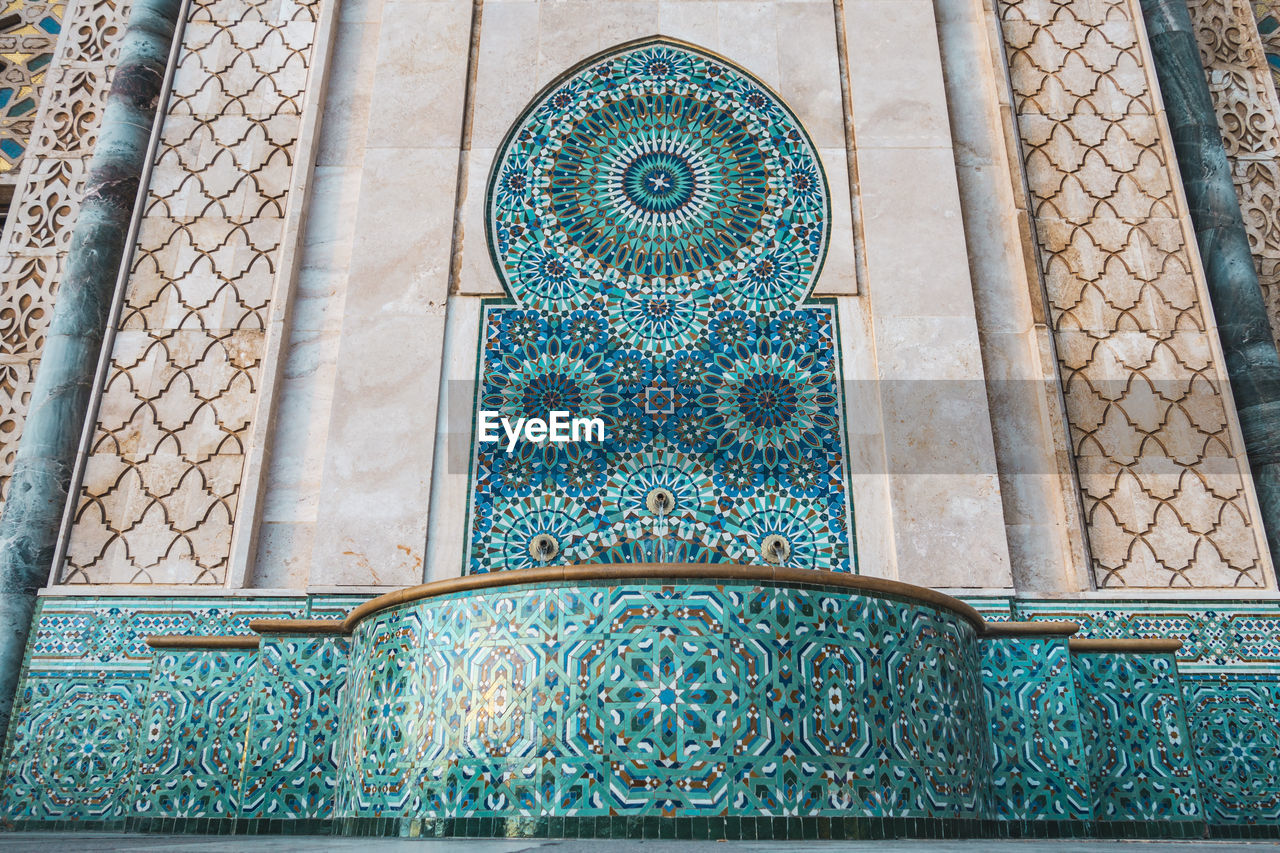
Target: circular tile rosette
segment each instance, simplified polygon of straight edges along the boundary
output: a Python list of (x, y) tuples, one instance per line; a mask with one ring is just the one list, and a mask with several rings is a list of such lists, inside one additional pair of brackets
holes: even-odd
[(674, 316), (641, 309), (670, 310), (653, 295), (676, 294), (682, 301), (757, 311), (774, 311), (800, 304), (818, 275), (826, 248), (829, 201), (826, 182), (813, 146), (794, 116), (766, 87), (724, 62), (681, 45), (660, 42), (639, 45), (591, 63), (544, 92), (520, 118), (498, 154), (490, 182), (487, 213), (490, 242), (500, 278), (519, 303), (532, 308), (558, 311), (580, 309), (599, 298), (629, 303), (628, 294), (643, 294), (633, 320), (663, 335)]

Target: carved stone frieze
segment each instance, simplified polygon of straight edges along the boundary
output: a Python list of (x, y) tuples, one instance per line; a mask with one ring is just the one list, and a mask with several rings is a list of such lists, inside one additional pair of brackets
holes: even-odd
[[(1099, 587), (1260, 587), (1266, 585), (1239, 461), (1243, 451), (1233, 445), (1221, 377), (1204, 314), (1171, 167), (1159, 137), (1160, 128), (1133, 9), (1128, 0), (998, 0), (1044, 282), (1058, 351), (1072, 441), (1083, 494), (1095, 583)], [(1254, 128), (1260, 140), (1275, 129)]]
[[(0, 170), (0, 183), (13, 182), (15, 192), (0, 244), (0, 502), (5, 493), (21, 433), (29, 397), (71, 234), (80, 206), (88, 160), (96, 143), (97, 132), (117, 57), (117, 43), (124, 30), (130, 6), (128, 0), (75, 0), (66, 6), (62, 38), (43, 77), (43, 91), (35, 118), (21, 140), (25, 150), (14, 169)], [(62, 16), (63, 4), (18, 4), (9, 5), (20, 10), (22, 28), (38, 28), (44, 16)], [(20, 123), (0, 118), (0, 139), (14, 139)], [(0, 33), (0, 48), (15, 40), (26, 42), (28, 37)]]
[(265, 334), (285, 226), (285, 214), (319, 5), (319, 1), (258, 4), (243, 0), (195, 0), (188, 22), (124, 304), (61, 581), (65, 582), (219, 584), (225, 580), (232, 530), (265, 347)]
[(1187, 0), (1225, 148), (1232, 165), (1234, 181), (1275, 340), (1280, 344), (1280, 192), (1280, 104), (1277, 100), (1274, 76), (1280, 68), (1280, 0)]

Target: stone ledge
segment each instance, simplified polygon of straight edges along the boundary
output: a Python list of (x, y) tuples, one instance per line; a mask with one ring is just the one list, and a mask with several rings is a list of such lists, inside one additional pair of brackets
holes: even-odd
[(455, 593), (552, 582), (573, 583), (603, 580), (623, 582), (633, 580), (669, 579), (673, 581), (742, 580), (788, 585), (811, 585), (840, 588), (862, 593), (892, 595), (954, 612), (970, 622), (981, 632), (987, 624), (980, 613), (968, 604), (938, 591), (893, 580), (837, 572), (730, 564), (706, 564), (673, 563), (564, 566), (517, 570), (465, 576), (409, 587), (372, 599), (357, 607), (343, 620), (344, 630), (349, 633), (368, 616), (399, 605)]
[(1038, 621), (985, 622), (981, 637), (1061, 636), (1069, 637), (1080, 630), (1079, 623), (1072, 621), (1055, 621), (1046, 620)]
[(1182, 648), (1182, 641), (1174, 639), (1125, 639), (1121, 638), (1109, 639), (1081, 639), (1071, 638), (1069, 642), (1069, 650), (1074, 653), (1105, 653), (1150, 654), (1175, 653)]
[(339, 619), (300, 619), (296, 620), (282, 619), (258, 619), (249, 621), (249, 628), (258, 634), (289, 635), (325, 635), (336, 634), (340, 635), (349, 633), (344, 626), (344, 621)]
[(191, 650), (196, 649), (219, 650), (257, 650), (261, 639), (256, 636), (230, 635), (203, 636), (183, 635), (153, 635), (146, 638), (147, 646), (156, 649), (176, 649)]

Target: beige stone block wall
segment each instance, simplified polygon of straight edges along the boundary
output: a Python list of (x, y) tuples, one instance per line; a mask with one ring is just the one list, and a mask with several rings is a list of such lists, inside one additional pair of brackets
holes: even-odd
[[(430, 504), (434, 437), (446, 320), (473, 10), (469, 2), (390, 0), (357, 17), (369, 19), (358, 59), (370, 93), (364, 124), (358, 196), (350, 198), (351, 255), (336, 343), (336, 360), (310, 549), (310, 585), (321, 587), (412, 584), (422, 581)], [(353, 124), (343, 135), (353, 140), (362, 133)], [(344, 22), (338, 42), (353, 37)]]
[[(334, 89), (325, 110), (315, 199), (347, 207), (347, 218), (327, 217), (326, 236), (312, 228), (302, 253), (298, 311), (314, 283), (321, 328), (306, 330), (299, 318), (290, 347), (254, 575), (256, 584), (351, 589), (455, 576), (462, 570), (471, 420), (481, 297), (501, 295), (485, 241), (483, 203), (490, 166), (504, 135), (537, 91), (585, 57), (622, 42), (656, 33), (688, 40), (742, 65), (778, 91), (813, 136), (833, 191), (833, 244), (816, 292), (839, 297), (846, 379), (852, 380), (849, 424), (860, 571), (938, 586), (1009, 589), (1011, 582), (987, 403), (980, 393), (948, 421), (922, 422), (920, 399), (883, 401), (895, 379), (976, 381), (980, 390), (983, 373), (938, 53), (921, 46), (917, 23), (935, 32), (929, 0), (747, 3), (706, 0), (589, 3), (486, 0), (474, 25), (465, 4), (375, 2), (345, 8), (336, 35)], [(943, 471), (980, 469), (984, 474), (888, 473), (921, 457), (922, 450)], [(883, 84), (904, 74), (929, 84), (908, 91)], [(858, 244), (877, 265), (860, 283)], [(874, 194), (877, 220), (855, 234)], [(468, 66), (464, 28), (473, 26), (474, 54)], [(389, 32), (390, 4), (404, 26)], [(468, 67), (475, 70), (469, 110), (466, 89)]]
[[(492, 158), (508, 128), (539, 88), (587, 56), (621, 42), (657, 33), (687, 39), (743, 65), (779, 91), (815, 139), (833, 192), (832, 249), (816, 290), (837, 297), (849, 392), (848, 422), (860, 571), (943, 588), (1011, 589), (1010, 541), (1040, 535), (1035, 502), (1010, 514), (1003, 496), (986, 382), (984, 334), (974, 296), (980, 275), (970, 255), (999, 256), (1009, 236), (968, 238), (963, 224), (974, 208), (961, 198), (966, 150), (956, 153), (933, 0), (746, 3), (697, 0), (591, 3), (488, 0), (481, 9), (451, 0), (348, 0), (338, 15), (313, 171), (298, 178), (286, 113), (253, 124), (254, 139), (225, 152), (235, 119), (207, 92), (190, 91), (191, 108), (170, 122), (81, 500), (66, 580), (356, 589), (407, 584), (460, 573), (468, 481), (452, 438), (470, 428), (481, 297), (500, 293), (484, 237), (483, 194)], [(998, 356), (1023, 348), (1007, 372), (1035, 363), (1043, 347), (1022, 310)], [(285, 223), (295, 186), (306, 189), (309, 216), (297, 235)], [(298, 53), (290, 28), (271, 47), (283, 62)], [(210, 46), (221, 36), (214, 20), (195, 36)], [(281, 70), (301, 96), (309, 75)], [(964, 392), (919, 391), (930, 383)]]
[(316, 162), (310, 185), (307, 223), (298, 257), (297, 282), (291, 305), (291, 331), (283, 357), (283, 374), (278, 384), (279, 405), (271, 436), (256, 547), (249, 564), (249, 585), (261, 588), (302, 588), (308, 583), (316, 531), (343, 322), (355, 237), (354, 211), (359, 201), (382, 6), (381, 0), (348, 0), (339, 7), (318, 136)]
[(956, 162), (992, 422), (1014, 584), (1020, 592), (1070, 592), (1090, 586), (1077, 486), (1065, 428), (1060, 386), (1026, 206), (998, 22), (991, 0), (935, 0), (952, 133), (956, 141)]
[(931, 0), (846, 0), (843, 6), (867, 275), (865, 306), (878, 410), (849, 409), (852, 432), (882, 437), (882, 502), (870, 491), (855, 509), (861, 555), (864, 539), (886, 551), (879, 566), (860, 559), (860, 570), (927, 586), (957, 589), (1011, 589), (1012, 580), (975, 306), (938, 34), (938, 23)]

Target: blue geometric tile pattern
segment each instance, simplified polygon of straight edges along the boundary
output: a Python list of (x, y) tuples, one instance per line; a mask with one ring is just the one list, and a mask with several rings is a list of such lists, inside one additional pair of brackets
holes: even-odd
[(268, 636), (262, 637), (253, 689), (254, 699), (240, 799), (240, 816), (254, 818), (331, 818), (335, 794), (339, 712), (346, 679), (349, 644), (345, 637)]
[(1203, 820), (1193, 752), (1182, 705), (1176, 667), (1172, 654), (1134, 654), (1090, 653), (1072, 655), (1072, 665), (1081, 712), (1085, 754), (1093, 793), (1093, 814), (1097, 820)]
[[(410, 616), (389, 623), (381, 619), (364, 623), (352, 638), (345, 700), (341, 709), (337, 814), (354, 815), (353, 803), (364, 804), (359, 813), (370, 816), (395, 813), (410, 806), (414, 781), (406, 769), (422, 757), (433, 755), (445, 736), (445, 714), (453, 708), (426, 711), (424, 695), (429, 688), (438, 696), (453, 683), (462, 684), (463, 674), (442, 671), (416, 654), (423, 637), (420, 621)], [(451, 699), (456, 706), (467, 703), (467, 697), (460, 694)]]
[(1091, 796), (1070, 657), (1065, 637), (991, 637), (982, 639), (982, 677), (991, 737), (991, 775), (993, 816), (1001, 820), (1089, 819)]
[(4, 787), (0, 795), (0, 819), (110, 819), (132, 813), (136, 739), (144, 713), (152, 654), (144, 639), (151, 634), (249, 634), (248, 623), (253, 618), (299, 618), (307, 615), (308, 604), (305, 598), (248, 598), (109, 596), (40, 597), (26, 656), (26, 675), (17, 695), (4, 755)]
[(174, 650), (161, 652), (153, 659), (151, 680), (137, 748), (136, 796), (133, 811), (138, 814), (171, 817), (232, 817), (237, 816), (246, 742), (252, 709), (252, 690), (257, 651)]
[[(796, 118), (767, 88), (741, 70), (686, 45), (657, 41), (634, 45), (593, 60), (551, 85), (518, 119), (499, 152), (490, 178), (488, 236), (498, 272), (509, 292), (525, 307), (549, 311), (584, 309), (602, 294), (625, 328), (650, 350), (678, 342), (687, 332), (679, 321), (705, 311), (713, 296), (729, 307), (764, 312), (792, 307), (804, 299), (817, 276), (826, 248), (829, 205), (826, 183), (815, 150)], [(694, 306), (656, 313), (636, 297), (698, 294)]]
[(1111, 601), (1107, 602), (1017, 601), (1016, 619), (1068, 619), (1081, 623), (1081, 637), (1152, 638), (1180, 639), (1184, 646), (1175, 654), (1206, 819), (1217, 824), (1280, 823), (1280, 795), (1277, 791), (1276, 743), (1280, 742), (1280, 709), (1277, 705), (1280, 659), (1280, 601), (1184, 601)]
[(0, 816), (7, 820), (36, 819), (111, 819), (130, 813), (132, 802), (135, 736), (141, 728), (141, 713), (149, 679), (146, 671), (84, 673), (60, 672), (27, 674), (15, 702), (0, 799)]
[[(570, 443), (476, 443), (466, 573), (479, 573), (551, 563), (690, 562), (760, 562), (761, 542), (775, 533), (788, 542), (790, 567), (854, 571), (834, 309), (805, 302), (821, 267), (828, 239), (829, 197), (817, 154), (799, 122), (765, 86), (725, 62), (685, 46), (657, 40), (592, 60), (540, 95), (516, 123), (495, 160), (488, 195), (488, 230), (496, 269), (515, 305), (489, 306), (482, 320), (479, 407), (513, 418), (547, 418), (552, 410), (606, 421), (606, 441)], [(644, 499), (659, 486), (675, 497), (671, 515), (656, 518)], [(554, 537), (558, 552), (540, 561), (529, 550), (538, 535)]]
[(914, 604), (839, 592), (726, 584), (533, 587), (430, 599), (381, 614), (362, 623), (353, 640), (338, 813), (360, 816), (441, 816), (662, 814), (667, 815), (766, 815), (981, 816), (987, 808), (983, 767), (987, 750), (973, 626), (954, 614)]
[[(1262, 665), (1273, 646), (1277, 604), (1224, 602), (1171, 602), (1016, 602), (1014, 618), (1076, 618), (1094, 633), (1181, 631), (1191, 642), (1193, 671), (1176, 674), (1171, 656), (1073, 654), (1070, 681), (1063, 640), (975, 637), (968, 623), (925, 606), (816, 588), (798, 589), (727, 582), (672, 587), (654, 583), (518, 588), (425, 601), (366, 621), (353, 638), (349, 685), (345, 639), (264, 636), (260, 652), (184, 653), (151, 661), (140, 636), (155, 629), (246, 633), (248, 618), (271, 615), (340, 617), (359, 597), (326, 596), (309, 599), (43, 598), (6, 752), (0, 820), (119, 819), (133, 814), (274, 817), (405, 815), (879, 815), (992, 817), (1009, 820), (1186, 818), (1219, 825), (1280, 824), (1280, 675)], [(1212, 658), (1230, 661), (1211, 675), (1203, 670)], [(1072, 693), (1081, 706), (1077, 729), (1069, 706)]]
[(957, 595), (956, 597), (975, 609), (983, 618), (987, 622), (1006, 622), (1012, 620), (1012, 600), (1006, 596), (977, 596)]
[(36, 615), (28, 654), (31, 666), (38, 669), (131, 668), (147, 670), (152, 654), (145, 642), (148, 635), (249, 635), (249, 620), (263, 618), (304, 618), (307, 614), (307, 603), (305, 598), (117, 597), (76, 596), (64, 598), (42, 598)]
[(1174, 601), (1017, 601), (1015, 618), (1025, 620), (1072, 620), (1081, 625), (1077, 638), (1160, 638), (1181, 640), (1183, 645), (1177, 654), (1180, 672), (1220, 673), (1224, 670), (1274, 672), (1280, 664), (1280, 601), (1198, 601), (1190, 598)]
[(1181, 675), (1188, 726), (1196, 755), (1201, 794), (1207, 817), (1212, 824), (1280, 823), (1280, 673), (1266, 674), (1198, 675)]

